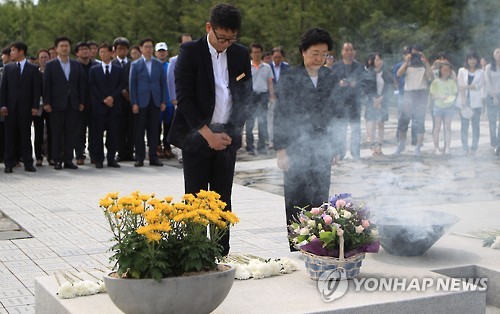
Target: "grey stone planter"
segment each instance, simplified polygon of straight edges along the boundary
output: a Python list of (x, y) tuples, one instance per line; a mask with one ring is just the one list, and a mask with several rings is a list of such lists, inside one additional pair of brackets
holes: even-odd
[(235, 272), (235, 267), (227, 268), (227, 270), (205, 273), (198, 275), (165, 278), (158, 282), (152, 279), (124, 279), (107, 276), (104, 276), (104, 281), (109, 295), (114, 304), (121, 310), (128, 314), (132, 313), (137, 314), (174, 313), (178, 314), (183, 313), (209, 313), (216, 309), (223, 301), (229, 292), (233, 284)]

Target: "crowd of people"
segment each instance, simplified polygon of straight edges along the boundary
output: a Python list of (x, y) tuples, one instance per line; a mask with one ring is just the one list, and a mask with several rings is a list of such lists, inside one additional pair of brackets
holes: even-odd
[[(367, 136), (374, 156), (383, 155), (384, 125), (389, 118), (390, 103), (396, 98), (398, 110), (396, 156), (406, 152), (406, 136), (411, 122), (411, 141), (415, 148), (414, 154), (420, 156), (425, 128), (425, 117), (429, 106), (433, 119), (434, 154), (450, 155), (451, 125), (454, 116), (460, 114), (463, 155), (473, 157), (478, 147), (481, 113), (486, 109), (489, 122), (490, 142), (496, 154), (500, 153), (500, 129), (498, 122), (500, 111), (500, 47), (494, 50), (491, 63), (483, 67), (476, 53), (469, 53), (456, 74), (445, 52), (431, 65), (420, 46), (405, 47), (401, 60), (391, 69), (385, 65), (381, 52), (368, 53), (365, 62), (358, 62), (354, 44), (343, 42), (340, 61), (335, 62), (332, 36), (322, 28), (310, 28), (299, 37), (300, 64), (292, 66), (285, 62), (285, 50), (278, 45), (267, 54), (261, 45), (253, 43), (249, 49), (237, 43), (241, 24), (241, 12), (232, 4), (218, 4), (211, 9), (205, 35), (194, 41), (187, 33), (181, 37), (179, 55), (169, 59), (167, 43), (145, 38), (135, 47), (126, 38), (118, 37), (111, 43), (79, 42), (73, 47), (77, 60), (70, 58), (72, 43), (68, 37), (57, 37), (53, 48), (38, 51), (36, 60), (28, 60), (28, 46), (22, 42), (14, 42), (2, 52), (3, 66), (0, 71), (0, 112), (3, 120), (0, 124), (0, 146), (6, 173), (11, 173), (21, 160), (27, 172), (36, 172), (32, 152), (31, 129), (34, 124), (36, 166), (42, 166), (44, 156), (55, 169), (76, 169), (85, 163), (87, 150), (96, 168), (102, 168), (105, 158), (108, 167), (119, 168), (119, 161), (133, 161), (135, 167), (143, 167), (147, 155), (151, 166), (163, 166), (160, 157), (173, 158), (172, 145), (181, 150), (186, 193), (197, 193), (200, 189), (216, 191), (231, 211), (231, 197), (237, 151), (244, 145), (250, 155), (267, 154), (271, 148), (276, 151), (277, 165), (284, 173), (284, 189), (287, 225), (292, 222), (300, 208), (319, 205), (329, 197), (332, 163), (347, 156), (347, 129), (350, 127), (350, 154), (355, 161), (360, 159), (361, 137), (361, 116), (364, 111)], [(229, 230), (220, 241), (225, 256), (229, 251)], [(254, 121), (258, 120), (258, 141), (254, 145)], [(439, 143), (441, 127), (444, 132), (444, 146)], [(472, 130), (472, 141), (469, 146), (469, 126)], [(48, 140), (44, 150), (44, 133)]]
[[(150, 38), (143, 39), (137, 46), (131, 46), (129, 41), (123, 37), (116, 38), (113, 43), (77, 42), (73, 49), (76, 59), (71, 58), (72, 43), (69, 37), (57, 37), (53, 48), (37, 50), (35, 58), (29, 58), (27, 45), (23, 42), (14, 42), (2, 51), (2, 65), (0, 69), (0, 159), (5, 163), (5, 173), (10, 173), (22, 163), (27, 172), (36, 172), (36, 168), (43, 165), (44, 159), (57, 170), (65, 168), (76, 169), (87, 160), (97, 168), (102, 168), (105, 158), (108, 167), (119, 168), (119, 161), (134, 161), (137, 168), (143, 166), (146, 158), (145, 145), (145, 134), (147, 139), (149, 162), (150, 166), (162, 166), (161, 158), (176, 158), (167, 137), (175, 109), (175, 83), (173, 76), (175, 56), (169, 68), (168, 47), (165, 42), (156, 43)], [(189, 34), (183, 34), (180, 39), (180, 43), (193, 40)], [(34, 141), (32, 142), (32, 125), (34, 130)], [(33, 146), (35, 155), (33, 160)]]
[[(97, 168), (102, 168), (105, 158), (109, 167), (120, 167), (118, 161), (134, 161), (137, 167), (143, 166), (146, 155), (146, 136), (150, 166), (163, 166), (159, 158), (175, 158), (168, 136), (177, 103), (174, 72), (177, 56), (169, 58), (167, 44), (146, 38), (133, 47), (126, 38), (118, 37), (112, 43), (78, 42), (73, 49), (76, 59), (70, 58), (72, 43), (68, 37), (58, 37), (53, 48), (39, 50), (34, 57), (28, 58), (28, 47), (22, 42), (14, 42), (2, 51), (0, 99), (0, 157), (5, 164), (5, 172), (9, 173), (22, 161), (26, 171), (37, 171), (33, 165), (42, 166), (44, 157), (56, 169), (68, 168), (76, 169), (88, 159)], [(362, 112), (366, 123), (366, 143), (370, 145), (374, 156), (383, 155), (384, 125), (389, 118), (389, 106), (396, 101), (398, 109), (396, 156), (404, 152), (410, 123), (415, 155), (420, 155), (425, 129), (425, 117), (429, 107), (433, 118), (432, 130), (435, 154), (450, 155), (451, 125), (454, 117), (460, 116), (462, 149), (465, 156), (473, 156), (477, 150), (480, 130), (480, 117), (486, 113), (489, 123), (490, 144), (496, 154), (500, 153), (498, 120), (500, 113), (500, 48), (495, 49), (489, 64), (473, 52), (469, 53), (456, 74), (445, 53), (440, 53), (432, 66), (419, 45), (404, 48), (401, 61), (391, 68), (385, 65), (381, 52), (368, 53), (364, 62), (357, 61), (355, 46), (346, 41), (342, 46), (340, 61), (336, 61), (331, 49), (320, 59), (332, 80), (329, 90), (333, 103), (332, 120), (328, 127), (334, 163), (344, 158), (348, 146), (353, 160), (360, 160)], [(277, 46), (267, 53), (261, 44), (252, 44), (249, 48), (252, 82), (251, 106), (245, 124), (245, 149), (251, 155), (266, 154), (275, 149), (273, 123), (281, 78), (289, 69), (284, 48)], [(185, 34), (179, 39), (181, 44), (192, 40), (191, 35)], [(256, 146), (253, 132), (256, 120), (258, 132)], [(31, 129), (34, 125), (34, 146), (31, 142)], [(440, 145), (441, 128), (444, 134), (444, 143)], [(348, 126), (350, 129), (350, 145), (347, 145)], [(469, 144), (469, 128), (472, 128), (472, 140)], [(32, 155), (34, 147), (35, 161)]]
[[(397, 106), (397, 148), (393, 155), (400, 155), (406, 151), (406, 137), (411, 123), (411, 143), (415, 146), (414, 155), (420, 156), (424, 138), (426, 114), (430, 112), (432, 119), (432, 131), (434, 146), (433, 154), (450, 156), (451, 134), (451, 124), (455, 116), (461, 120), (461, 142), (464, 156), (474, 156), (478, 147), (481, 117), (487, 117), (489, 123), (490, 145), (495, 154), (500, 154), (499, 130), (498, 125), (499, 118), (500, 72), (496, 70), (500, 62), (500, 47), (494, 50), (490, 59), (486, 58), (480, 59), (476, 52), (468, 53), (457, 74), (446, 53), (441, 52), (431, 65), (421, 46), (415, 45), (403, 48), (402, 60), (392, 67), (386, 66), (380, 52), (367, 53), (364, 63), (356, 60), (356, 50), (352, 43), (344, 42), (342, 47), (340, 60), (336, 61), (333, 52), (329, 51), (323, 60), (324, 66), (330, 69), (335, 82), (331, 87), (331, 96), (337, 109), (330, 127), (330, 137), (334, 147), (334, 163), (346, 156), (346, 149), (350, 147), (350, 154), (354, 160), (360, 160), (360, 148), (363, 142), (361, 135), (362, 113), (366, 124), (365, 144), (369, 145), (374, 156), (383, 155), (382, 146), (384, 142), (384, 126), (389, 117), (389, 107), (393, 104)], [(264, 127), (259, 124), (259, 135), (263, 134), (263, 141), (273, 147), (272, 137), (261, 131)], [(268, 108), (272, 111), (276, 97), (271, 88), (267, 95), (269, 99)], [(252, 57), (253, 72), (261, 69), (262, 65)], [(248, 130), (253, 127), (253, 119), (247, 127), (247, 142), (253, 143), (253, 135), (248, 135)], [(257, 118), (264, 122), (266, 115), (261, 110), (256, 113)], [(258, 75), (254, 80), (254, 90), (261, 80)], [(347, 145), (347, 128), (350, 127), (350, 145)], [(254, 154), (253, 145), (247, 145), (247, 152)], [(274, 90), (278, 89), (278, 81), (273, 77)], [(444, 143), (440, 143), (441, 129), (444, 134)], [(273, 131), (272, 120), (268, 122), (269, 131)], [(267, 60), (272, 68), (275, 64), (272, 58)], [(472, 142), (469, 141), (469, 128), (472, 129)], [(266, 152), (264, 143), (258, 151)], [(265, 52), (262, 61), (266, 62), (265, 56), (273, 56)], [(251, 47), (253, 55), (256, 44)], [(272, 50), (278, 49), (284, 54), (283, 50), (278, 47)], [(270, 117), (275, 112), (269, 112)]]

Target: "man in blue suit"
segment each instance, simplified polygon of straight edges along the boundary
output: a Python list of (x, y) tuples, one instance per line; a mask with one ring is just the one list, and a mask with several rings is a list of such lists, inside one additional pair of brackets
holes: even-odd
[(96, 163), (95, 165), (97, 169), (103, 168), (104, 152), (104, 147), (103, 143), (104, 131), (107, 130), (106, 138), (107, 154), (107, 163), (108, 167), (118, 168), (121, 166), (116, 162), (115, 157), (119, 144), (120, 118), (122, 110), (122, 100), (121, 93), (125, 84), (122, 66), (111, 63), (112, 46), (105, 43), (98, 47), (99, 56), (102, 62), (92, 67), (89, 74), (89, 80), (92, 99), (92, 139), (94, 152), (93, 153)]
[(157, 154), (157, 150), (159, 134), (160, 111), (165, 111), (167, 99), (166, 84), (166, 75), (162, 63), (153, 57), (154, 41), (148, 37), (140, 42), (140, 49), (143, 56), (131, 64), (129, 84), (130, 98), (132, 106), (132, 110), (135, 115), (135, 146), (136, 158), (135, 167), (141, 167), (144, 165), (145, 153), (145, 146), (144, 137), (146, 129), (149, 149), (149, 162), (151, 166), (164, 166), (159, 160)]

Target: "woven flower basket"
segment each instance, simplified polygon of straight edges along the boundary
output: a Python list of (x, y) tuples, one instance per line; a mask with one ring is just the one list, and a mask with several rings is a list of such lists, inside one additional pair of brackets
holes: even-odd
[(321, 256), (302, 250), (300, 251), (304, 256), (305, 266), (311, 279), (318, 280), (324, 271), (345, 270), (345, 277), (341, 277), (338, 279), (351, 279), (359, 274), (362, 261), (365, 257), (365, 253), (359, 253), (348, 258), (344, 258), (344, 244), (343, 237), (340, 237), (340, 243), (339, 258), (325, 256)]

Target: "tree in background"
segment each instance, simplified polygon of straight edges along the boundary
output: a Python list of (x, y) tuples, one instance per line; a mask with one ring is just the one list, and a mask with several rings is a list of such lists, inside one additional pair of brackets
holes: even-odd
[[(331, 33), (335, 42), (335, 50), (339, 51), (343, 41), (350, 41), (356, 46), (360, 61), (370, 51), (381, 51), (390, 63), (390, 56), (397, 60), (402, 46), (415, 43), (423, 45), (430, 56), (440, 51), (448, 51), (456, 67), (466, 52), (472, 49), (479, 51), (481, 55), (491, 55), (492, 48), (498, 46), (500, 19), (497, 13), (500, 9), (500, 3), (496, 0), (417, 0), (409, 1), (387, 0), (353, 0), (349, 1), (337, 0), (236, 0), (230, 1), (241, 9), (243, 16), (243, 27), (239, 42), (248, 47), (252, 42), (261, 42), (266, 50), (278, 45), (285, 47), (289, 61), (296, 63), (300, 58), (296, 44), (301, 33), (311, 27), (323, 27)], [(207, 20), (210, 7), (220, 1), (206, 0), (76, 0), (72, 1), (58, 0), (41, 0), (35, 5), (32, 0), (7, 0), (0, 4), (0, 47), (5, 46), (16, 40), (22, 40), (28, 43), (32, 54), (38, 49), (51, 46), (55, 37), (63, 34), (71, 37), (74, 41), (93, 40), (100, 42), (109, 41), (118, 36), (125, 36), (135, 43), (145, 36), (167, 42), (175, 54), (175, 44), (182, 33), (190, 33), (195, 38), (205, 34), (204, 24), (199, 22)]]

